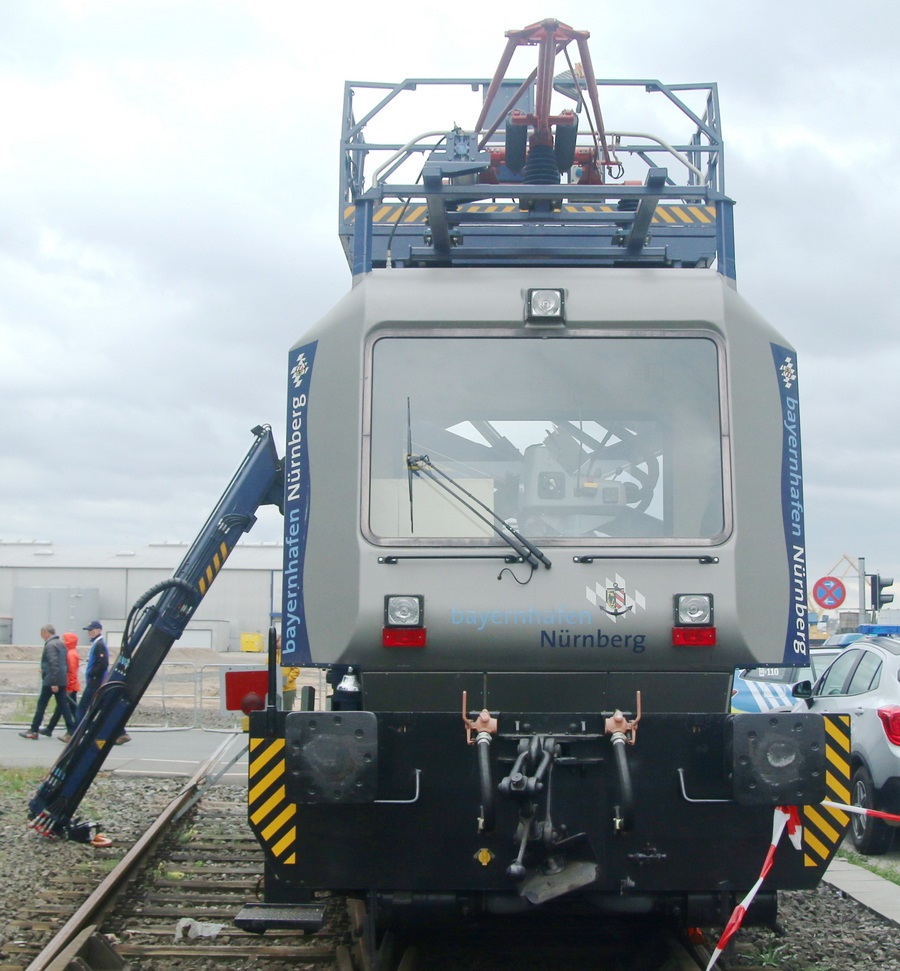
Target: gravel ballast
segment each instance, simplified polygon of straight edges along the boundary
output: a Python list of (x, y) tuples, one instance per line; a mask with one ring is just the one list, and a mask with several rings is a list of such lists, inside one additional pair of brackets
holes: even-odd
[[(100, 823), (100, 829), (114, 840), (111, 848), (98, 850), (86, 845), (40, 837), (27, 826), (27, 805), (33, 786), (13, 793), (5, 782), (11, 771), (0, 769), (0, 836), (4, 845), (0, 858), (0, 954), (11, 935), (21, 935), (21, 928), (10, 923), (21, 911), (21, 902), (36, 900), (44, 890), (48, 874), (70, 872), (103, 855), (113, 860), (120, 858), (184, 784), (181, 779), (99, 776), (85, 798), (79, 816)], [(872, 913), (852, 899), (824, 883), (815, 891), (781, 893), (779, 919), (782, 933), (760, 928), (741, 928), (735, 939), (738, 958), (732, 965), (779, 968), (783, 971), (841, 971), (876, 968), (880, 971), (900, 971), (900, 926)], [(243, 803), (247, 794), (240, 788), (224, 787), (217, 789), (217, 798)]]
[[(175, 778), (116, 778), (106, 775), (98, 775), (76, 815), (85, 820), (99, 823), (99, 830), (111, 836), (112, 846), (99, 849), (85, 844), (40, 836), (27, 825), (28, 803), (40, 781), (23, 787), (11, 788), (10, 780), (22, 778), (22, 771), (0, 769), (0, 909), (0, 956), (7, 957), (3, 945), (22, 936), (21, 927), (14, 922), (26, 906), (39, 901), (45, 893), (50, 876), (79, 874), (99, 860), (108, 862), (106, 869), (112, 868), (149, 826), (184, 785), (184, 780)], [(48, 934), (40, 934), (42, 943), (50, 938)], [(99, 868), (97, 882), (103, 878), (103, 869)]]

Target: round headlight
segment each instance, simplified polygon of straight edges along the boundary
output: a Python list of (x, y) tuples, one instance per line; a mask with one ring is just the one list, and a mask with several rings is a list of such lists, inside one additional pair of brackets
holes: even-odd
[(387, 610), (387, 622), (392, 625), (403, 626), (415, 626), (419, 624), (420, 616), (420, 603), (417, 597), (403, 596), (393, 596), (388, 599)]
[(697, 595), (682, 595), (678, 598), (677, 611), (677, 619), (679, 624), (694, 625), (706, 625), (711, 623), (712, 611), (711, 597), (707, 595), (695, 594)]

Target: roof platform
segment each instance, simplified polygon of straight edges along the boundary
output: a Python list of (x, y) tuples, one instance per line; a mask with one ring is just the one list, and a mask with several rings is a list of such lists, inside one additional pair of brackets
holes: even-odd
[[(534, 79), (408, 79), (396, 84), (349, 82), (345, 85), (340, 192), (340, 238), (354, 276), (379, 267), (467, 266), (714, 267), (734, 279), (733, 202), (724, 192), (723, 149), (715, 84), (664, 84), (656, 80), (593, 80), (575, 65), (553, 79), (554, 94), (576, 105), (550, 116), (552, 147), (541, 147), (534, 136), (525, 144), (537, 97)], [(628, 119), (620, 127), (598, 127), (600, 100), (606, 117)], [(454, 119), (478, 116), (471, 129), (461, 128)], [(580, 117), (587, 116), (586, 130), (578, 131)]]

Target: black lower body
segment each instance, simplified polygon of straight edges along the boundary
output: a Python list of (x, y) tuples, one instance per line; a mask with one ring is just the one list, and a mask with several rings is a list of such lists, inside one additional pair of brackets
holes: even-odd
[[(682, 713), (645, 715), (636, 734), (617, 747), (599, 713), (501, 713), (489, 740), (467, 731), (459, 712), (331, 712), (255, 713), (252, 717), (248, 816), (267, 856), (265, 899), (273, 903), (308, 902), (321, 890), (365, 897), (388, 925), (450, 923), (520, 915), (664, 914), (686, 927), (720, 922), (757, 880), (771, 844), (775, 807), (817, 803), (824, 797), (825, 741), (822, 718), (810, 714), (741, 715)], [(792, 846), (785, 835), (749, 921), (774, 921), (775, 890), (814, 888), (826, 867)]]

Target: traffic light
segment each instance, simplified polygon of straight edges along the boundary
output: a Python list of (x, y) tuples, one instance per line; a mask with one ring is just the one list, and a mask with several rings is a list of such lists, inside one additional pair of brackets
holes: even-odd
[(889, 604), (895, 599), (893, 594), (883, 592), (885, 588), (892, 586), (894, 580), (890, 577), (882, 577), (878, 574), (870, 575), (870, 584), (872, 609), (876, 611)]

